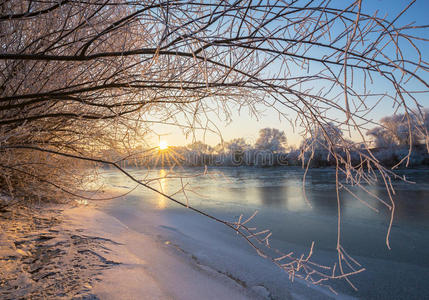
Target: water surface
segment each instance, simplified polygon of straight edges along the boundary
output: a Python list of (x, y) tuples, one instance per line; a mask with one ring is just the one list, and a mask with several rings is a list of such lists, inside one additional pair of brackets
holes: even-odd
[[(268, 228), (273, 231), (272, 245), (280, 249), (298, 253), (307, 251), (311, 241), (315, 242), (315, 259), (330, 265), (336, 261), (337, 219), (338, 211), (335, 184), (335, 172), (331, 169), (312, 169), (304, 182), (306, 199), (303, 190), (303, 171), (298, 168), (287, 167), (263, 169), (259, 168), (239, 167), (209, 169), (210, 176), (190, 177), (204, 170), (197, 168), (176, 170), (181, 176), (189, 177), (181, 180), (177, 178), (164, 178), (152, 184), (170, 195), (186, 185), (186, 193), (189, 203), (197, 208), (229, 221), (237, 220), (239, 215), (249, 216), (256, 210), (260, 211), (252, 224), (262, 229)], [(343, 247), (368, 270), (353, 277), (353, 281), (360, 290), (356, 292), (342, 282), (333, 283), (334, 288), (342, 293), (365, 299), (421, 299), (429, 297), (429, 251), (429, 170), (406, 170), (399, 173), (416, 184), (394, 181), (396, 210), (390, 239), (391, 251), (386, 247), (386, 235), (391, 211), (382, 203), (359, 188), (351, 188), (354, 194), (367, 202), (371, 209), (345, 191), (340, 191), (341, 237)], [(246, 274), (246, 262), (240, 263), (240, 258), (230, 260), (221, 256), (211, 249), (223, 243), (231, 247), (242, 247), (249, 257), (254, 254), (250, 248), (238, 241), (236, 235), (228, 230), (190, 212), (151, 191), (140, 188), (123, 198), (116, 200), (108, 205), (107, 211), (119, 218), (123, 222), (137, 230), (149, 232), (151, 224), (157, 224), (159, 235), (174, 240), (182, 247), (194, 253), (200, 260), (230, 273), (236, 272), (250, 282), (260, 282), (272, 291), (273, 297), (280, 299), (287, 296), (282, 291), (282, 284), (276, 272), (258, 262), (259, 270), (252, 270), (252, 275)], [(122, 175), (112, 171), (105, 174), (110, 185), (117, 188), (134, 187), (133, 183)], [(372, 194), (390, 203), (385, 187), (381, 182), (366, 187)], [(163, 177), (170, 174), (167, 170), (151, 170), (149, 177)], [(147, 171), (131, 169), (132, 173), (141, 179), (149, 175)], [(185, 203), (186, 199), (182, 192), (174, 196)], [(143, 220), (141, 216), (156, 218), (156, 222)]]

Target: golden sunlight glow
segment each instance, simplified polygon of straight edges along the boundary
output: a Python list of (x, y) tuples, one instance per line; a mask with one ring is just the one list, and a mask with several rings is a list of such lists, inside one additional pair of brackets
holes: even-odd
[(160, 141), (159, 144), (159, 148), (160, 150), (164, 150), (168, 148), (168, 145), (166, 141)]

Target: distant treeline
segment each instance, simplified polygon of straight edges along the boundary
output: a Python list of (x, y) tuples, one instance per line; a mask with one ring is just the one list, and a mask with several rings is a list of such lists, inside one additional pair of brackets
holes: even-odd
[[(293, 149), (283, 152), (276, 152), (268, 150), (251, 149), (228, 151), (219, 153), (190, 150), (185, 147), (174, 147), (175, 154), (171, 154), (171, 156), (175, 155), (175, 159), (169, 158), (162, 161), (151, 158), (139, 162), (153, 166), (171, 166), (175, 164), (183, 166), (253, 166), (260, 167), (283, 166), (298, 166), (305, 165), (309, 162), (312, 168), (335, 166), (336, 163), (329, 151), (325, 149), (316, 149), (312, 152), (301, 149)], [(409, 152), (409, 147), (395, 147), (383, 148), (379, 147), (368, 150), (364, 149), (353, 152), (353, 150), (348, 152), (340, 150), (336, 150), (338, 154), (344, 156), (349, 155), (354, 165), (361, 163), (361, 158), (362, 154), (368, 155), (372, 154), (378, 159), (381, 164), (390, 167), (395, 166), (403, 160), (399, 167), (405, 167), (407, 161), (402, 159), (407, 156)], [(419, 145), (414, 147), (409, 158), (408, 167), (429, 166), (429, 155), (425, 145)]]
[[(350, 158), (353, 165), (359, 165), (365, 156), (374, 156), (384, 166), (412, 167), (429, 166), (428, 142), (425, 138), (429, 129), (429, 111), (426, 109), (423, 120), (412, 119), (402, 114), (386, 117), (380, 120), (380, 126), (373, 128), (365, 133), (371, 138), (365, 143), (356, 143), (344, 138), (342, 130), (331, 123), (326, 124), (322, 127), (313, 129), (308, 133), (309, 137), (303, 140), (299, 147), (288, 147), (285, 132), (272, 128), (260, 129), (259, 136), (254, 144), (250, 144), (243, 138), (237, 138), (212, 147), (200, 141), (195, 142), (186, 146), (172, 146), (165, 150), (154, 149), (150, 151), (141, 149), (122, 162), (127, 165), (171, 166), (175, 165), (188, 166), (255, 166), (260, 167), (310, 165), (310, 167), (321, 167), (334, 166), (336, 162), (331, 153), (341, 156), (345, 159)], [(116, 153), (117, 158), (122, 156)]]

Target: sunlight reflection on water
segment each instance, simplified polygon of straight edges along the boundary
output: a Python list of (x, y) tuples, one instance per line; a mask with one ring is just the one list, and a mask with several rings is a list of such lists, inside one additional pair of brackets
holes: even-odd
[[(158, 180), (159, 184), (159, 190), (165, 193), (169, 193), (168, 192), (166, 189), (166, 183), (167, 179), (165, 177), (167, 174), (166, 170), (162, 169), (160, 170), (159, 171), (159, 177), (160, 179)], [(157, 197), (157, 201), (156, 208), (162, 210), (166, 208), (167, 206), (167, 199), (163, 196), (160, 194), (158, 194)]]
[[(306, 249), (311, 241), (315, 242), (317, 255), (327, 255), (324, 259), (336, 259), (337, 211), (335, 184), (335, 171), (331, 169), (313, 169), (309, 171), (305, 184), (306, 192), (311, 208), (305, 201), (303, 195), (302, 169), (290, 167), (265, 169), (255, 168), (212, 168), (213, 172), (220, 172), (220, 176), (202, 176), (183, 179), (183, 184), (190, 183), (188, 196), (191, 205), (224, 220), (235, 221), (240, 215), (249, 216), (256, 210), (260, 211), (253, 221), (252, 226), (271, 229), (273, 233), (272, 244), (281, 249), (291, 248)], [(361, 277), (360, 287), (370, 286), (374, 282), (381, 284), (388, 282), (395, 286), (403, 283), (395, 275), (400, 265), (410, 285), (423, 284), (429, 265), (427, 250), (429, 245), (429, 238), (427, 234), (429, 227), (429, 170), (400, 170), (418, 184), (412, 185), (398, 181), (394, 182), (396, 190), (396, 212), (393, 225), (391, 239), (392, 250), (388, 250), (385, 244), (386, 232), (390, 213), (386, 206), (375, 200), (376, 196), (388, 201), (385, 189), (381, 182), (365, 186), (375, 197), (371, 197), (364, 191), (356, 187), (349, 187), (355, 195), (365, 200), (380, 212), (378, 213), (370, 209), (352, 196), (341, 190), (342, 241), (348, 252), (366, 266), (371, 266), (376, 261), (377, 265)], [(127, 224), (135, 224), (139, 230), (145, 230), (143, 224), (148, 224), (149, 229), (155, 223), (164, 235), (168, 231), (166, 243), (177, 236), (215, 236), (214, 240), (224, 238), (223, 233), (209, 220), (205, 221), (195, 214), (190, 213), (162, 196), (142, 187), (123, 198), (112, 202), (109, 210), (118, 216)], [(150, 185), (171, 195), (182, 187), (180, 178), (170, 178), (173, 174), (167, 169), (156, 169), (150, 170), (128, 169), (138, 179), (159, 178)], [(111, 170), (105, 173), (106, 184), (117, 188), (132, 187), (136, 185), (120, 173)], [(174, 175), (190, 176), (202, 172), (203, 168), (179, 168)], [(179, 193), (174, 195), (175, 199), (186, 202), (184, 196)], [(229, 238), (225, 238), (224, 243), (233, 244)], [(373, 295), (370, 290), (363, 295)], [(191, 193), (190, 188), (199, 194)], [(386, 273), (391, 277), (386, 280)]]
[[(197, 207), (209, 209), (213, 208), (228, 211), (235, 210), (240, 207), (247, 210), (262, 209), (328, 215), (336, 215), (337, 211), (335, 196), (334, 172), (329, 169), (313, 170), (308, 174), (305, 186), (305, 192), (311, 206), (306, 203), (304, 196), (302, 178), (302, 170), (291, 168), (274, 169), (240, 168), (224, 168), (214, 170), (223, 174), (213, 178), (203, 176), (183, 179), (183, 184), (190, 183), (187, 187), (190, 204)], [(410, 185), (400, 182), (396, 183), (397, 194), (396, 198), (397, 204), (396, 215), (398, 219), (406, 219), (425, 218), (429, 215), (428, 207), (429, 186), (426, 182), (429, 172), (424, 170), (410, 172), (420, 182), (416, 185)], [(346, 192), (341, 190), (342, 213), (345, 217), (369, 219), (380, 221), (389, 214), (388, 208), (359, 188), (350, 187), (354, 194), (364, 200), (379, 212), (372, 210)], [(167, 177), (173, 175), (169, 170), (163, 169), (143, 170), (129, 169), (138, 179), (159, 178), (151, 182), (151, 186), (169, 194), (176, 192), (182, 188), (180, 179)], [(172, 209), (177, 206), (161, 195), (157, 194), (142, 187), (131, 193), (139, 198), (142, 206), (146, 205), (161, 210)], [(105, 173), (106, 184), (116, 189), (124, 191), (128, 188), (132, 188), (136, 185), (123, 175), (111, 170)], [(374, 196), (382, 198), (389, 204), (384, 187), (380, 183), (366, 187)], [(175, 175), (189, 176), (202, 171), (196, 168), (180, 169)], [(179, 192), (173, 196), (179, 201), (186, 202), (184, 195)]]

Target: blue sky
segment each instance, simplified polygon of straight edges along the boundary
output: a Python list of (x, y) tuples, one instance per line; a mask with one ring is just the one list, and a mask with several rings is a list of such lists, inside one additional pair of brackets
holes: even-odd
[[(224, 122), (224, 116), (213, 114), (211, 116), (225, 141), (238, 137), (242, 137), (251, 143), (255, 141), (259, 130), (266, 127), (274, 127), (285, 131), (290, 145), (298, 145), (301, 139), (298, 128), (293, 129), (287, 120), (283, 119), (279, 119), (278, 113), (272, 109), (261, 106), (258, 107), (261, 113), (258, 118), (254, 117), (246, 108), (239, 110), (231, 104), (231, 122)], [(189, 135), (187, 139), (183, 134), (181, 130), (172, 126), (155, 126), (155, 131), (159, 134), (163, 134), (162, 140), (167, 140), (170, 145), (182, 145), (190, 143), (194, 140), (202, 140), (207, 143), (213, 145), (218, 143), (222, 140), (218, 135), (200, 131), (196, 131), (196, 135)], [(378, 10), (378, 16), (388, 15), (388, 19), (392, 19), (392, 16), (396, 16), (410, 1), (402, 0), (363, 0), (362, 6), (362, 10), (371, 14)], [(417, 0), (413, 5), (395, 24), (406, 24), (414, 22), (418, 25), (422, 25), (429, 24), (428, 20), (429, 8), (429, 0)], [(379, 104), (368, 116), (370, 119), (378, 120), (384, 116), (392, 114), (394, 111), (392, 104), (387, 101)], [(373, 91), (384, 92), (389, 91), (392, 87), (382, 82), (375, 82)], [(429, 54), (429, 43), (420, 43), (425, 59)], [(419, 95), (420, 103), (427, 103), (426, 108), (429, 104), (429, 94)], [(429, 38), (429, 29), (423, 29), (418, 31), (419, 36)], [(404, 49), (410, 56), (415, 54), (414, 50), (409, 47)], [(153, 144), (158, 142), (158, 136), (152, 139)], [(337, 115), (333, 112), (334, 118), (340, 118), (344, 116)], [(343, 0), (335, 0), (331, 2), (345, 3)], [(357, 140), (357, 136), (353, 132), (351, 138)], [(414, 89), (414, 83), (410, 81), (409, 86)], [(428, 80), (428, 75), (423, 75)], [(293, 118), (295, 114), (289, 114)]]

